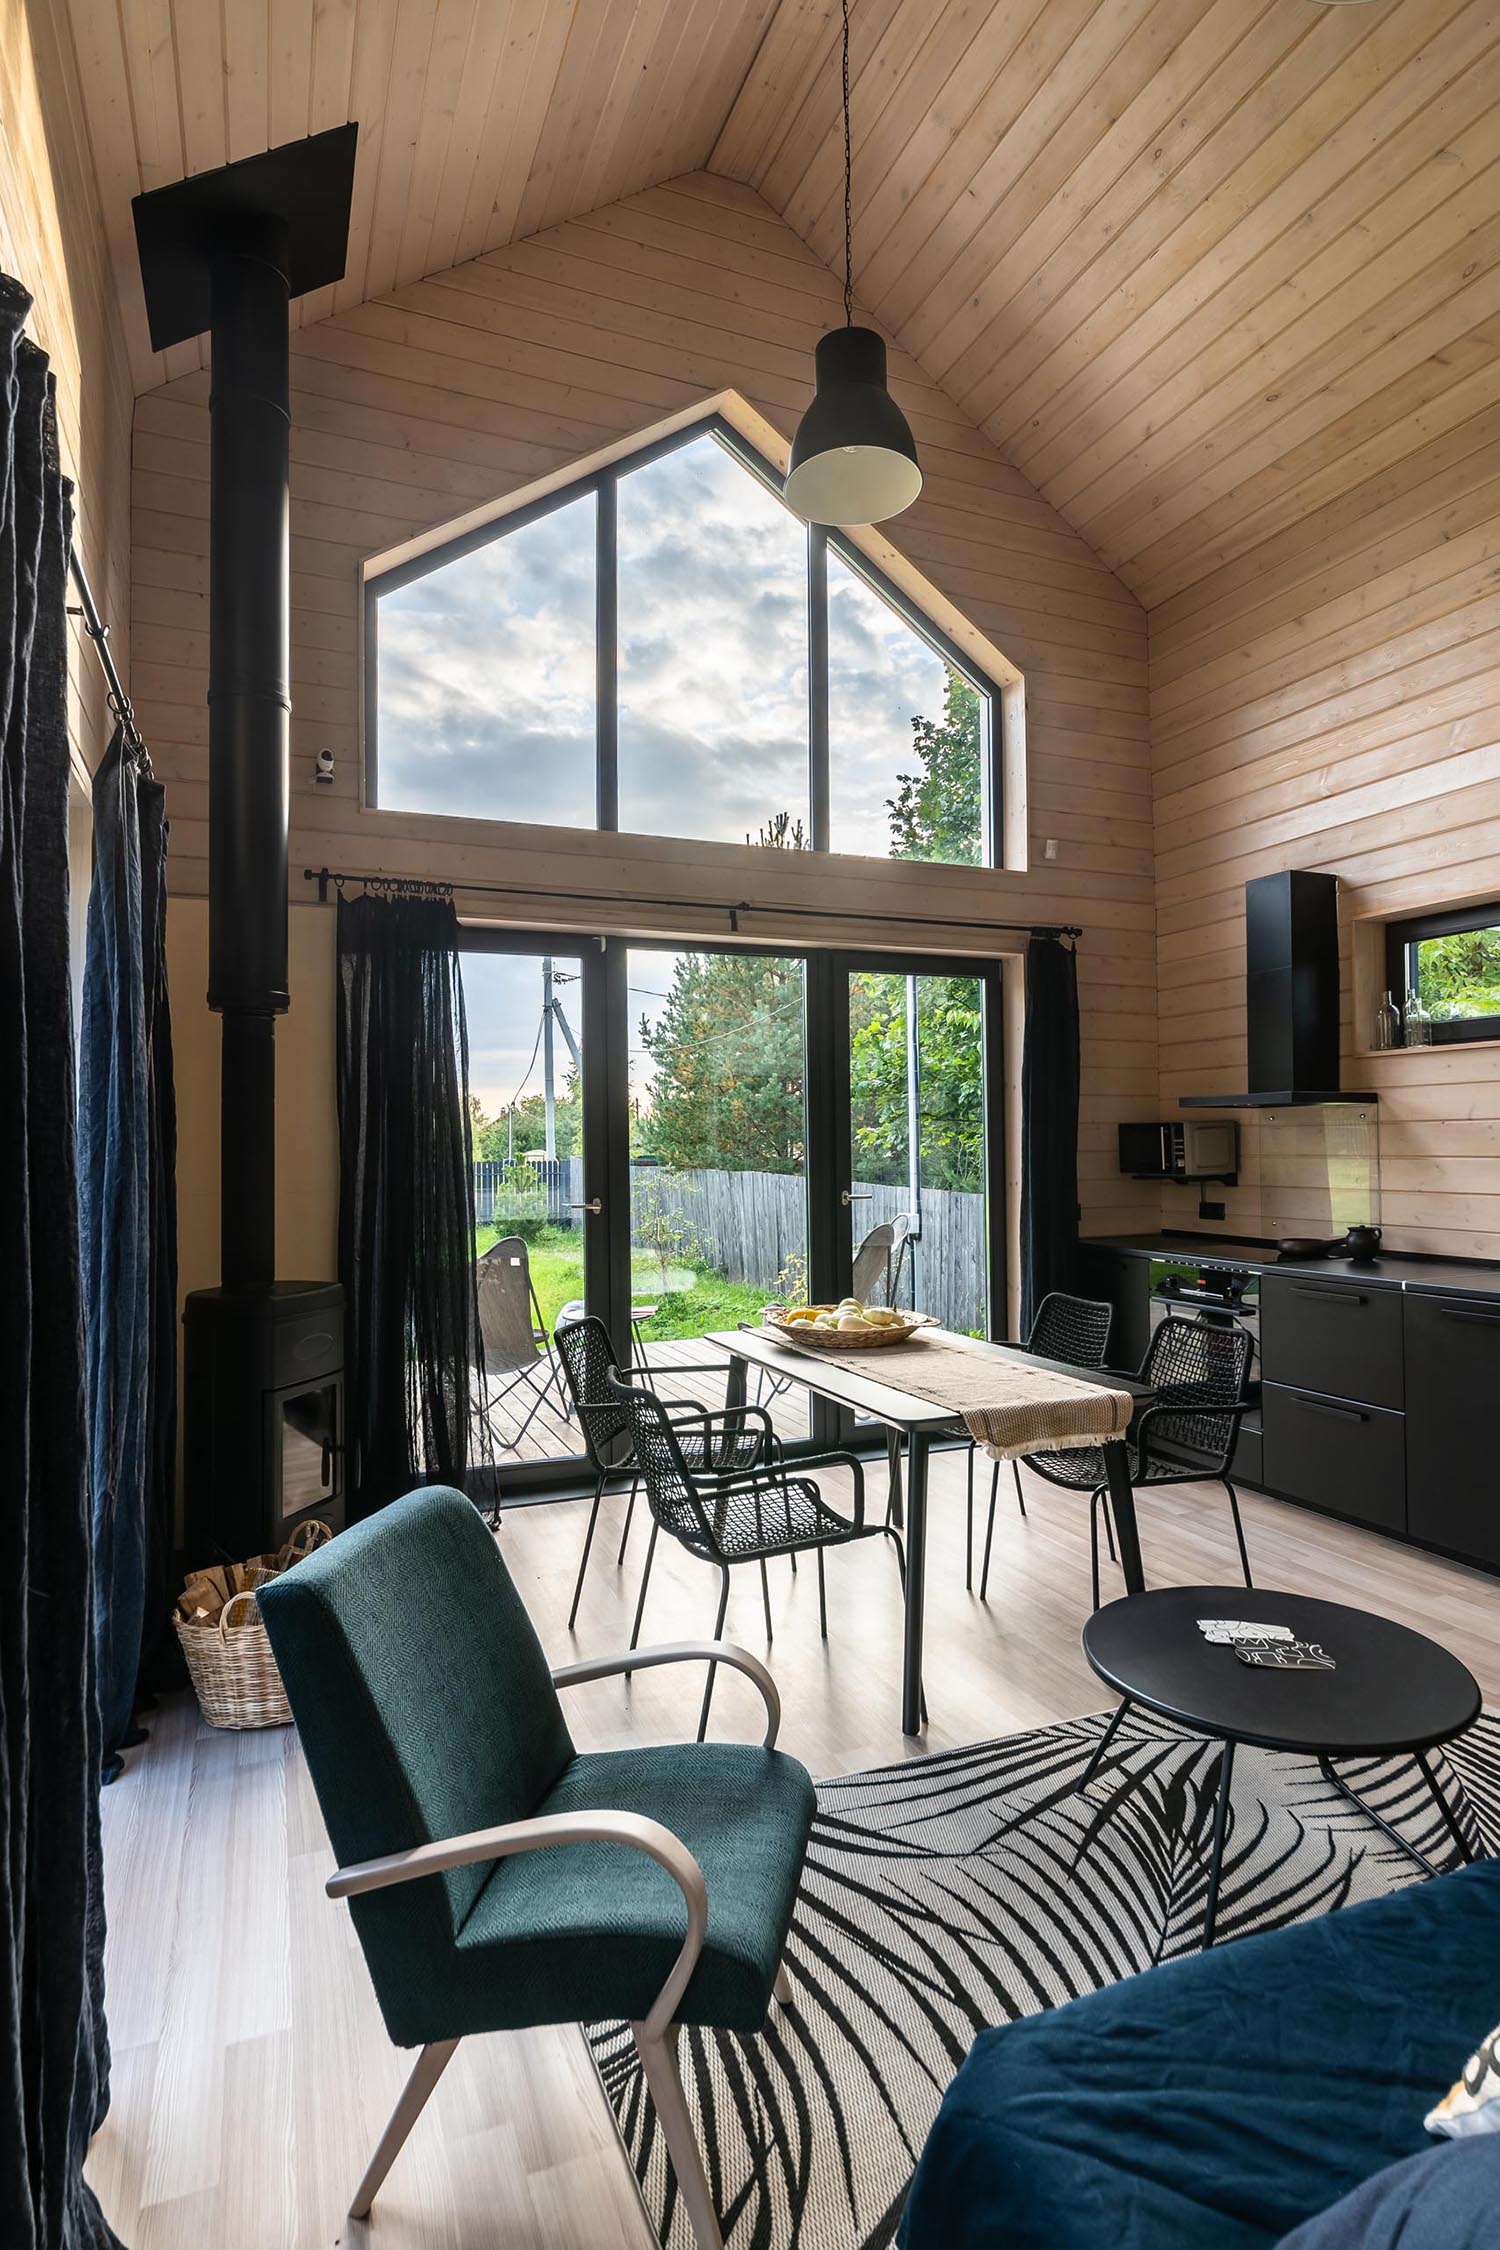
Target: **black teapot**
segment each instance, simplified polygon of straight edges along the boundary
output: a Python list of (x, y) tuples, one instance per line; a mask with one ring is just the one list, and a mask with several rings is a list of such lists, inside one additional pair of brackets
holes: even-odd
[(1377, 1257), (1382, 1237), (1381, 1227), (1373, 1225), (1357, 1225), (1349, 1229), (1345, 1239), (1344, 1247), (1349, 1258), (1356, 1263), (1372, 1263)]

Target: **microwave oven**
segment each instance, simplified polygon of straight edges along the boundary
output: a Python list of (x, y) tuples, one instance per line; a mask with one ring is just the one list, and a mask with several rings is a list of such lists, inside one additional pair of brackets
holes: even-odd
[(1155, 1123), (1121, 1123), (1118, 1127), (1119, 1166), (1122, 1173), (1140, 1179), (1194, 1180), (1203, 1178), (1222, 1179), (1238, 1170), (1238, 1126), (1232, 1122), (1180, 1120)]

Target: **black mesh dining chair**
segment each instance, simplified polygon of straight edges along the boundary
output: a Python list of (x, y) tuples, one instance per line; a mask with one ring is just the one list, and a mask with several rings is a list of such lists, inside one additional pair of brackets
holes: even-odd
[[(1254, 1586), (1231, 1466), (1241, 1421), (1248, 1407), (1243, 1394), (1253, 1345), (1249, 1332), (1239, 1325), (1220, 1325), (1200, 1319), (1169, 1316), (1155, 1329), (1139, 1377), (1156, 1395), (1134, 1424), (1128, 1443), (1130, 1478), (1135, 1490), (1202, 1481), (1222, 1482), (1228, 1497), (1244, 1583)], [(1100, 1604), (1099, 1526), (1101, 1513), (1108, 1524), (1108, 1480), (1101, 1446), (1028, 1455), (1027, 1465), (1050, 1483), (1091, 1492), (1091, 1554), (1093, 1607)]]
[[(1033, 1354), (1088, 1370), (1104, 1368), (1113, 1309), (1108, 1302), (1087, 1299), (1061, 1292), (1046, 1294), (1037, 1308), (1025, 1349)], [(986, 1599), (997, 1504), (1000, 1461), (993, 1461), (980, 1591), (981, 1600)], [(971, 1449), (968, 1462), (967, 1501), (966, 1587), (972, 1592), (974, 1465), (976, 1448)], [(1019, 1512), (1025, 1517), (1026, 1507), (1018, 1460), (1011, 1461)]]
[[(904, 1588), (905, 1559), (899, 1534), (886, 1522), (866, 1522), (863, 1466), (854, 1454), (838, 1450), (800, 1457), (790, 1469), (778, 1453), (750, 1470), (701, 1469), (691, 1466), (682, 1442), (692, 1429), (692, 1417), (672, 1415), (652, 1391), (627, 1384), (616, 1370), (609, 1377), (610, 1389), (628, 1414), (635, 1457), (653, 1519), (647, 1570), (661, 1530), (688, 1552), (716, 1566), (720, 1572), (719, 1629), (727, 1612), (731, 1567), (750, 1561), (759, 1563), (768, 1641), (772, 1630), (766, 1564), (769, 1558), (816, 1552), (821, 1633), (828, 1636), (824, 1549), (882, 1535), (891, 1539)], [(845, 1516), (824, 1501), (814, 1470), (848, 1469), (853, 1479), (853, 1515)], [(705, 1737), (716, 1672), (710, 1667), (697, 1736)], [(707, 1441), (727, 1416), (722, 1412), (697, 1416)], [(644, 1583), (630, 1646), (636, 1646), (644, 1603)], [(741, 1406), (730, 1413), (749, 1416), (759, 1410)]]
[[(628, 1410), (609, 1388), (610, 1371), (619, 1365), (606, 1324), (595, 1316), (584, 1315), (558, 1324), (553, 1342), (595, 1479), (592, 1504), (568, 1619), (570, 1630), (575, 1621), (604, 1492), (610, 1478), (633, 1472), (616, 1565), (624, 1563), (640, 1477), (635, 1463)], [(720, 1417), (707, 1417), (698, 1401), (660, 1401), (667, 1415), (695, 1425), (683, 1430), (682, 1451), (692, 1469), (726, 1471), (751, 1468), (770, 1458), (776, 1444), (769, 1419), (760, 1408), (740, 1408)], [(723, 1380), (723, 1361), (672, 1365), (672, 1374), (709, 1373)], [(646, 1387), (650, 1387), (650, 1367), (636, 1363), (626, 1371)], [(649, 1551), (640, 1595), (643, 1603), (652, 1560)]]

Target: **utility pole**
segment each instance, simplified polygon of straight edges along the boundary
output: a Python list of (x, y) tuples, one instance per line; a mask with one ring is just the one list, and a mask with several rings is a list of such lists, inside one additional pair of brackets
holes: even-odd
[(542, 1020), (545, 1134), (545, 1153), (549, 1164), (555, 1162), (556, 1150), (554, 1060), (554, 1031), (553, 962), (551, 956), (545, 956), (542, 965), (543, 994), (542, 999), (543, 1015)]

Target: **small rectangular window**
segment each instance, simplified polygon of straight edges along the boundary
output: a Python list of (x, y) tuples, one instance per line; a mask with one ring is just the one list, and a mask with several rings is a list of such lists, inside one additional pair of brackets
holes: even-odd
[(1446, 1043), (1500, 1038), (1500, 905), (1499, 901), (1480, 906), (1421, 916), (1387, 926), (1387, 985), (1404, 1025), (1408, 1020), (1412, 995), (1429, 1023), (1433, 1042)]

